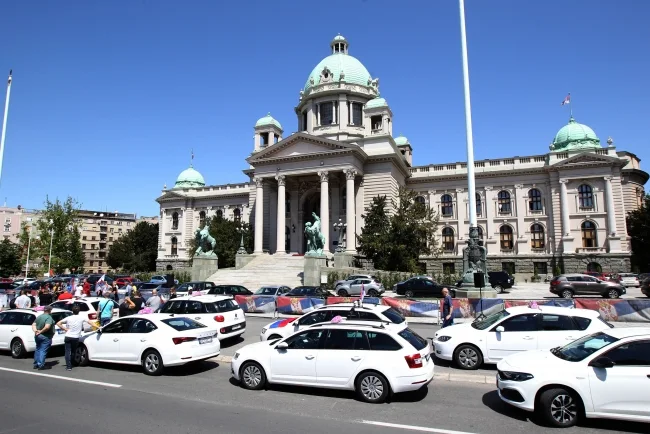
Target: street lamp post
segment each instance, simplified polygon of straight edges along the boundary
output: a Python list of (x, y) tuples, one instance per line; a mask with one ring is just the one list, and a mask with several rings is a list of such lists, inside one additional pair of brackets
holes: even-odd
[(343, 235), (347, 227), (347, 223), (343, 223), (341, 219), (339, 219), (338, 222), (333, 225), (334, 231), (338, 231), (338, 239), (337, 246), (335, 252), (337, 253), (341, 253), (345, 251), (345, 247), (343, 245)]
[(50, 275), (51, 265), (52, 249), (53, 245), (53, 238), (54, 228), (53, 223), (54, 223), (52, 219), (51, 220), (50, 218), (49, 223), (51, 227), (50, 236), (50, 244), (48, 260), (48, 268), (47, 273), (48, 271), (48, 276), (51, 277)]
[(23, 279), (23, 284), (27, 282), (29, 266), (29, 260), (31, 244), (32, 232), (32, 228), (30, 225), (28, 231), (29, 231), (28, 240), (28, 247), (26, 263), (24, 281)]
[(244, 246), (244, 241), (243, 237), (246, 230), (242, 225), (237, 228), (237, 233), (238, 231), (241, 235), (240, 246), (237, 252), (237, 254), (246, 254), (248, 253)]

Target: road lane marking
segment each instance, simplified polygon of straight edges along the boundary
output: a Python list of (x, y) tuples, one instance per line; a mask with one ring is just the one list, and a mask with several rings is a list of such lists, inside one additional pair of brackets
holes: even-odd
[(417, 426), (398, 424), (390, 423), (375, 421), (362, 420), (361, 423), (366, 424), (385, 427), (400, 429), (416, 431), (427, 432), (441, 434), (476, 434), (474, 433), (466, 432), (449, 430), (433, 428)]
[(4, 371), (17, 373), (29, 375), (38, 376), (56, 379), (62, 380), (82, 383), (102, 386), (116, 388), (120, 388), (123, 386), (116, 384), (94, 381), (67, 377), (37, 372), (33, 372), (14, 369), (2, 367), (0, 367), (0, 371)]

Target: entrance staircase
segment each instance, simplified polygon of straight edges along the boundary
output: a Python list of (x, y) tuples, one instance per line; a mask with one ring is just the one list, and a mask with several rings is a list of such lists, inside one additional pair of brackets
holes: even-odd
[(304, 257), (300, 256), (262, 254), (256, 257), (244, 267), (240, 269), (236, 269), (232, 268), (219, 270), (207, 279), (218, 285), (223, 284), (241, 285), (254, 292), (262, 286), (267, 285), (285, 285), (291, 288), (302, 285), (304, 266)]

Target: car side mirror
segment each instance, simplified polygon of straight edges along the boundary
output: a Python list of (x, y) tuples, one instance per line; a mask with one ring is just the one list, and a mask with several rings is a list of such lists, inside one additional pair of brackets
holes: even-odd
[(287, 350), (288, 348), (288, 344), (285, 342), (280, 342), (276, 347), (276, 349), (281, 350)]
[(499, 326), (497, 327), (496, 327), (495, 331), (501, 333), (505, 332), (505, 328), (503, 326)]
[(601, 369), (614, 367), (614, 362), (609, 358), (604, 356), (596, 358), (589, 363), (589, 366), (596, 368), (603, 368)]

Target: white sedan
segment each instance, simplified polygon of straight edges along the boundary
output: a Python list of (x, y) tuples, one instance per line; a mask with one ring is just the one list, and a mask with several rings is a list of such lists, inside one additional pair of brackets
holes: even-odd
[[(83, 297), (79, 298), (76, 298), (65, 300), (56, 301), (51, 304), (52, 307), (62, 309), (71, 310), (74, 305), (78, 306), (80, 309), (79, 315), (91, 322), (99, 319), (98, 316), (99, 303), (105, 298), (102, 297)], [(112, 315), (113, 319), (117, 318), (119, 313), (118, 302), (115, 302), (113, 306), (113, 311)], [(84, 330), (89, 331), (92, 329), (88, 326), (84, 324)], [(107, 305), (107, 311), (109, 308)]]
[[(0, 313), (0, 349), (10, 349), (13, 358), (23, 358), (29, 352), (33, 352), (36, 347), (32, 325), (36, 318), (44, 313), (41, 311), (36, 311), (32, 309), (12, 309)], [(73, 314), (69, 311), (60, 309), (53, 309), (51, 315), (55, 323)], [(64, 331), (55, 325), (55, 333), (52, 342), (52, 346), (64, 345)]]
[(500, 398), (508, 404), (527, 411), (538, 413), (547, 424), (556, 427), (574, 426), (582, 415), (588, 418), (605, 418), (650, 423), (650, 328), (629, 327), (612, 329), (588, 335), (566, 345), (548, 350), (531, 351), (510, 356), (498, 363), (497, 385)]
[(589, 310), (547, 306), (529, 307), (520, 306), (505, 309), (473, 322), (455, 325), (442, 329), (435, 333), (434, 343), (436, 356), (440, 359), (454, 361), (461, 369), (478, 369), (483, 363), (494, 364), (505, 357), (518, 352), (541, 349), (548, 349), (565, 344), (581, 337), (599, 331), (608, 330), (612, 327), (601, 319), (598, 312)]
[(146, 375), (160, 375), (165, 367), (182, 365), (215, 357), (220, 354), (220, 344), (217, 338), (217, 327), (204, 325), (189, 318), (165, 314), (138, 314), (115, 320), (95, 332), (82, 336), (75, 355), (75, 363), (82, 367), (93, 361), (123, 364), (141, 365)]

